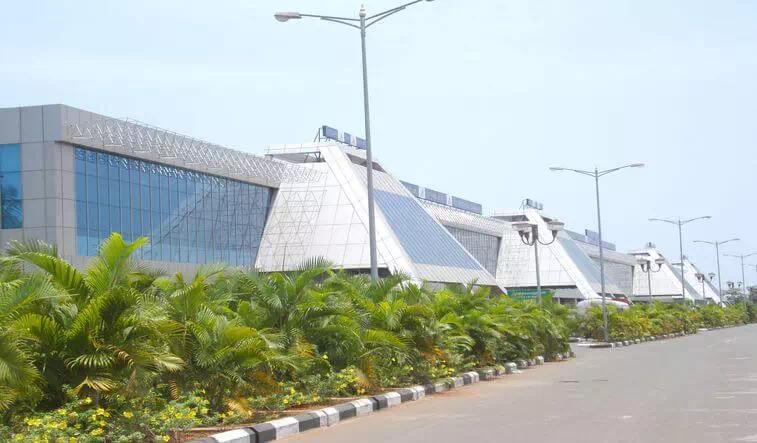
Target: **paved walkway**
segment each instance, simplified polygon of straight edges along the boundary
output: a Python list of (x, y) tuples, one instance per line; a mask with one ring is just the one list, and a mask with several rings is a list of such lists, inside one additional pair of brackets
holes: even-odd
[(575, 347), (577, 358), (563, 363), (553, 363), (493, 382), (484, 382), (341, 423), (333, 427), (304, 433), (288, 440), (311, 443), (448, 442), (757, 442), (757, 324), (744, 327), (705, 332), (697, 335), (615, 349), (588, 349)]

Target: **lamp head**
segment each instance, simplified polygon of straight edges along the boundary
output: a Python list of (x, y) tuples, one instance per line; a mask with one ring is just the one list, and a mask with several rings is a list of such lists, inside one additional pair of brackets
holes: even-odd
[(665, 262), (665, 259), (663, 258), (657, 258), (655, 261), (655, 262), (658, 266), (662, 266)]
[(285, 22), (294, 19), (301, 19), (302, 17), (301, 13), (295, 12), (279, 12), (274, 15), (275, 19), (281, 22)]
[(635, 163), (628, 166), (630, 167), (637, 168), (643, 167), (646, 165), (643, 163)]
[(527, 221), (517, 221), (519, 222), (514, 222), (512, 223), (512, 227), (522, 236), (527, 235), (531, 233), (534, 225), (531, 223)]
[(555, 235), (564, 228), (564, 223), (556, 219), (554, 219), (547, 223), (548, 229), (550, 229), (554, 235)]

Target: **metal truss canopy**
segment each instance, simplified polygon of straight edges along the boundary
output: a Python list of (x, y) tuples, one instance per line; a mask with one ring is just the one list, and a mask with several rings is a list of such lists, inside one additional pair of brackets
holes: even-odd
[(198, 169), (250, 182), (272, 186), (279, 186), (282, 182), (307, 183), (317, 181), (321, 175), (319, 171), (274, 159), (253, 155), (159, 128), (131, 119), (117, 119), (98, 115), (97, 118), (87, 122), (71, 123), (66, 126), (66, 142), (87, 144), (95, 148), (114, 149), (124, 154), (147, 160), (157, 160), (189, 169)]
[(444, 225), (448, 224), (458, 228), (500, 237), (502, 237), (506, 231), (510, 229), (509, 224), (502, 221), (460, 209), (427, 200), (419, 200), (420, 204), (438, 220)]

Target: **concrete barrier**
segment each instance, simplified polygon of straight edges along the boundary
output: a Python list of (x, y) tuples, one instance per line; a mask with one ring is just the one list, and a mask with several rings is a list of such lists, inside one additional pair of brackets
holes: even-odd
[[(491, 380), (498, 376), (519, 373), (518, 367), (525, 368), (544, 364), (544, 357), (538, 356), (530, 361), (520, 360), (518, 364), (509, 362), (497, 368), (485, 368), (478, 371), (472, 371), (431, 384), (403, 388), (369, 397), (355, 400), (322, 409), (305, 412), (292, 417), (288, 417), (254, 425), (222, 432), (200, 440), (194, 440), (190, 443), (263, 443), (280, 439), (314, 429), (329, 427), (348, 419), (391, 408), (405, 402), (421, 400), (426, 396), (447, 391), (471, 384), (478, 383), (482, 380)], [(558, 354), (560, 359), (576, 355), (571, 352), (565, 356)]]
[(482, 380), (488, 380), (492, 379), (496, 376), (496, 372), (494, 369), (490, 368), (486, 368), (478, 371), (479, 379)]

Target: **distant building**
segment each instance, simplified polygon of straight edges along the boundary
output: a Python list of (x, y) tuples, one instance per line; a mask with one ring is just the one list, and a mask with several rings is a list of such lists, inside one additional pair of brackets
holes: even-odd
[[(585, 237), (576, 242), (577, 235), (569, 231), (561, 231), (554, 242), (548, 245), (539, 245), (540, 261), (540, 274), (542, 287), (553, 292), (555, 297), (564, 302), (574, 302), (582, 300), (601, 298), (601, 275), (598, 263), (590, 254), (594, 252), (589, 241)], [(507, 222), (509, 227), (503, 239), (503, 252), (498, 263), (497, 278), (498, 282), (514, 294), (522, 294), (526, 296), (534, 296), (536, 285), (536, 270), (533, 246), (527, 246), (522, 242), (518, 233), (509, 226), (511, 222), (528, 221), (539, 226), (542, 241), (547, 241), (553, 237), (546, 224), (553, 218), (535, 209), (528, 208), (521, 211), (494, 215), (495, 219)], [(606, 269), (605, 276), (605, 294), (612, 297), (628, 295)], [(610, 257), (606, 257), (604, 262), (608, 263)]]
[[(636, 265), (633, 283), (633, 301), (646, 302), (649, 298), (649, 280), (651, 276), (652, 301), (673, 302), (681, 302), (682, 298), (681, 293), (682, 288), (680, 264), (671, 264), (653, 245), (649, 244), (644, 248), (629, 252), (636, 258), (642, 260), (652, 260), (652, 265), (649, 276), (641, 270), (641, 265)], [(696, 277), (698, 270), (691, 262), (685, 259), (684, 264), (685, 275), (684, 288), (685, 297), (688, 302), (700, 303), (706, 303), (708, 299), (719, 304), (720, 300), (716, 290), (709, 281), (705, 283), (705, 295), (702, 295), (701, 283)], [(658, 259), (665, 259), (660, 268), (653, 263)]]

